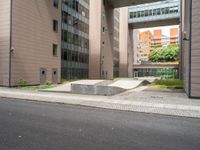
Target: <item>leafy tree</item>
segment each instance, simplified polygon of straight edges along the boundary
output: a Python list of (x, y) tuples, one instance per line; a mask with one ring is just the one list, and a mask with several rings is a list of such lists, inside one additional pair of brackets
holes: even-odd
[(179, 60), (179, 49), (178, 45), (174, 44), (173, 45), (169, 45), (166, 47), (161, 47), (157, 48), (150, 53), (149, 56), (149, 61), (156, 62), (166, 62), (175, 61)]

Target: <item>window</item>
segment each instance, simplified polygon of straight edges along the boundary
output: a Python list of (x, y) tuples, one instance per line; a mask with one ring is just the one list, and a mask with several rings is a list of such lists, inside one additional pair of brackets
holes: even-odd
[(148, 16), (148, 10), (145, 10), (145, 16)]
[(138, 18), (141, 17), (141, 11), (139, 11), (138, 14)]
[(53, 20), (53, 30), (54, 32), (58, 32), (58, 21), (57, 20)]
[(133, 12), (130, 13), (130, 18), (133, 18)]
[(58, 47), (57, 44), (53, 44), (52, 49), (52, 53), (55, 58), (57, 55), (57, 51)]
[(157, 15), (160, 15), (161, 13), (161, 11), (159, 7), (157, 10)]
[(58, 8), (59, 2), (59, 0), (53, 0), (53, 6), (56, 8)]
[(105, 32), (105, 27), (103, 27), (103, 32)]
[(145, 15), (145, 11), (141, 11), (141, 17), (144, 17)]
[(137, 16), (137, 12), (134, 12), (133, 17), (136, 18)]
[(153, 16), (157, 15), (156, 14), (156, 9), (153, 9)]
[(149, 10), (149, 15), (152, 16), (152, 10)]

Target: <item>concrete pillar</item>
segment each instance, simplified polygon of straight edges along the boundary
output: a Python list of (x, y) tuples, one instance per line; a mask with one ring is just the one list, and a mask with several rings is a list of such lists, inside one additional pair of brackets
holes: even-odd
[(200, 27), (199, 22), (200, 20), (198, 16), (200, 15), (199, 8), (200, 10), (200, 1), (194, 0), (182, 0), (182, 10), (183, 8), (182, 15), (182, 30), (181, 28), (182, 34), (182, 62), (183, 66), (182, 71), (183, 69), (183, 74), (184, 84), (185, 90), (189, 97), (196, 98), (200, 98), (200, 92), (199, 94), (200, 88), (200, 64), (200, 42), (199, 44), (200, 38), (199, 36), (200, 32)]
[(132, 73), (133, 59), (133, 33), (132, 29), (129, 29), (128, 22), (128, 7), (123, 7), (125, 8), (120, 8), (120, 32), (119, 43), (120, 61), (120, 77), (133, 77)]
[(184, 77), (183, 76), (183, 72), (182, 74), (183, 70), (183, 49), (182, 51), (183, 46), (182, 42), (183, 36), (182, 32), (183, 34), (183, 27), (184, 29), (183, 22), (184, 17), (183, 19), (184, 10), (185, 12), (183, 5), (185, 4), (181, 2), (183, 1), (181, 0), (180, 3), (180, 23), (179, 38), (179, 44), (180, 42), (179, 51), (179, 73), (178, 73), (180, 81), (181, 79), (182, 81)]
[(101, 38), (102, 44), (101, 62), (101, 78), (106, 79), (113, 79), (114, 60), (114, 55), (113, 57), (114, 49), (114, 10), (107, 2), (106, 4), (107, 0), (102, 6), (102, 40)]
[(131, 78), (133, 77), (133, 61), (134, 63), (133, 58), (133, 47), (134, 49), (133, 44), (133, 39), (134, 41), (133, 36), (133, 30), (129, 28), (128, 33), (128, 77)]
[(113, 54), (114, 26), (114, 10), (109, 4), (107, 1), (99, 0), (90, 0), (90, 38), (89, 36), (90, 42), (90, 46), (89, 67), (89, 78), (92, 79), (101, 79), (99, 78), (106, 79), (112, 79), (113, 77)]
[(200, 20), (199, 15), (200, 17), (200, 10), (199, 12), (200, 6), (200, 1), (198, 0), (186, 0), (190, 2), (189, 14), (191, 14), (189, 23), (190, 25), (190, 32), (189, 38), (190, 42), (189, 57), (190, 57), (189, 62), (189, 69), (190, 67), (189, 74), (190, 72), (189, 77), (190, 87), (189, 92), (190, 90), (190, 95), (188, 96), (195, 98), (200, 98), (200, 59), (200, 35), (200, 23), (199, 25)]
[(189, 69), (190, 71), (189, 64), (189, 57), (190, 41), (190, 36), (189, 38), (190, 32), (190, 5), (189, 1), (185, 0), (182, 0), (182, 8), (183, 10), (181, 16), (182, 14), (181, 21), (182, 22), (181, 25), (182, 40), (181, 44), (182, 50), (182, 58), (183, 72), (184, 87), (187, 94), (189, 95), (190, 93), (189, 88), (190, 90), (189, 77)]
[(101, 77), (101, 57), (101, 44), (102, 24), (101, 26), (102, 22), (102, 0), (90, 0), (90, 12), (89, 29), (89, 41), (90, 39), (89, 46), (89, 78), (92, 79), (100, 79)]

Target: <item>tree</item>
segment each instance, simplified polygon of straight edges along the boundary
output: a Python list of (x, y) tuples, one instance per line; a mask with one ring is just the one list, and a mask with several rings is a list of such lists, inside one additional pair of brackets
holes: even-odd
[(157, 48), (154, 50), (149, 54), (149, 61), (156, 62), (166, 62), (175, 61), (179, 60), (179, 49), (178, 45), (174, 44), (172, 45), (168, 45), (167, 47), (163, 47)]

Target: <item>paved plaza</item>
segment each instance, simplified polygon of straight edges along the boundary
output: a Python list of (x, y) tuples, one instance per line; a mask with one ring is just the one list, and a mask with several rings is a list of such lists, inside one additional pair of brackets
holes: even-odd
[(113, 96), (104, 96), (84, 95), (65, 93), (46, 92), (30, 91), (25, 91), (14, 89), (0, 88), (0, 97), (1, 97), (30, 100), (31, 101), (38, 101), (55, 103), (68, 104), (96, 107), (110, 109), (141, 112), (150, 113), (179, 116), (192, 117), (200, 118), (200, 101), (195, 99), (188, 99), (185, 93), (180, 93), (158, 92), (154, 92), (142, 91), (147, 87), (143, 86), (145, 87), (140, 87), (135, 89), (129, 90), (123, 93)]

